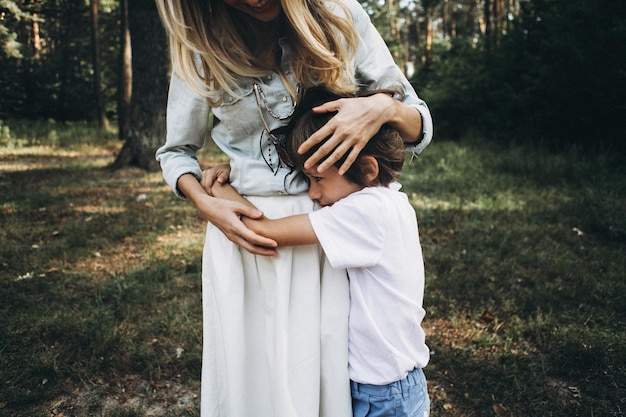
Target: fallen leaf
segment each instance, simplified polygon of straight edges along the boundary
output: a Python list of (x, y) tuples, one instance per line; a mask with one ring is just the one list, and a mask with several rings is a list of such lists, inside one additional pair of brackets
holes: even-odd
[(496, 415), (500, 416), (504, 416), (508, 413), (508, 409), (502, 404), (498, 403), (494, 404), (493, 404), (492, 408)]
[(484, 311), (482, 315), (481, 314), (481, 319), (487, 322), (490, 322), (494, 320), (495, 319), (493, 315), (489, 312), (488, 311)]
[(581, 396), (581, 394), (579, 388), (571, 386), (570, 387), (569, 385), (568, 390), (572, 393), (573, 397), (577, 398)]

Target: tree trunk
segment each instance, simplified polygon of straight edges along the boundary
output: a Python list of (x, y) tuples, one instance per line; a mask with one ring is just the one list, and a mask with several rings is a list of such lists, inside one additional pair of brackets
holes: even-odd
[(70, 26), (70, 20), (72, 17), (72, 6), (71, 3), (68, 7), (60, 12), (61, 18), (57, 20), (56, 25), (58, 26), (57, 33), (59, 37), (56, 41), (56, 45), (59, 49), (60, 60), (63, 64), (58, 71), (58, 93), (55, 105), (56, 109), (54, 117), (58, 120), (67, 120), (66, 104), (68, 95), (67, 91), (67, 87), (70, 82), (70, 60), (71, 54), (69, 46), (70, 42), (69, 30)]
[(34, 49), (33, 56), (34, 60), (39, 60), (41, 52), (41, 46), (40, 29), (39, 24), (38, 17), (37, 13), (33, 13), (32, 29), (33, 45), (33, 51)]
[(441, 16), (442, 22), (442, 33), (443, 39), (447, 39), (448, 38), (450, 33), (449, 26), (450, 25), (449, 18), (449, 7), (448, 0), (443, 0)]
[(403, 52), (402, 68), (406, 77), (410, 79), (414, 74), (414, 64), (411, 53), (410, 48), (409, 33), (411, 26), (411, 12), (407, 9), (405, 13), (405, 29), (403, 32), (402, 40), (403, 46), (402, 48)]
[(108, 119), (106, 115), (106, 109), (105, 109), (101, 86), (101, 73), (100, 50), (100, 39), (98, 25), (98, 0), (90, 0), (91, 29), (93, 69), (94, 75), (93, 79), (94, 87), (94, 96), (96, 100), (97, 111), (97, 115), (100, 128), (107, 130), (110, 128)]
[(393, 40), (398, 40), (398, 34), (396, 18), (396, 13), (393, 0), (388, 0), (387, 5), (389, 14), (390, 24), (390, 34)]
[(480, 2), (480, 0), (474, 0), (470, 7), (470, 16), (474, 15), (475, 11), (477, 11), (481, 14), (478, 17), (478, 24), (482, 35), (485, 35), (486, 30), (486, 26), (484, 16), (484, 8), (482, 12), (479, 11)]
[(491, 14), (491, 0), (484, 0), (484, 28), (485, 26), (484, 33), (487, 46), (490, 46), (492, 34), (491, 36), (492, 29)]
[(165, 135), (165, 122), (168, 81), (168, 65), (169, 59), (165, 34), (161, 24), (154, 0), (131, 0), (129, 4), (128, 12), (132, 46), (132, 93), (128, 134), (123, 148), (112, 166), (116, 168), (131, 165), (137, 166), (149, 171), (154, 171), (160, 169), (155, 159), (155, 151), (163, 143)]
[(132, 56), (131, 41), (128, 17), (128, 0), (120, 0), (120, 44), (119, 67), (118, 92), (117, 97), (118, 127), (118, 139), (124, 140), (128, 137), (129, 119), (129, 115), (132, 91)]
[(425, 11), (426, 12), (425, 31), (425, 42), (424, 65), (429, 66), (432, 61), (432, 45), (434, 33), (433, 22), (433, 11), (431, 7), (427, 7)]

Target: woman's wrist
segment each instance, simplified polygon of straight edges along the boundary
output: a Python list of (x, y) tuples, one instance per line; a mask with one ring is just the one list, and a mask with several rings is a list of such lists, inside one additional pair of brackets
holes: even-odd
[(423, 126), (421, 113), (416, 108), (409, 106), (398, 100), (391, 98), (393, 102), (388, 113), (389, 117), (388, 124), (399, 132), (404, 142), (410, 144), (416, 144), (420, 142), (423, 136)]
[(203, 200), (207, 197), (211, 197), (202, 186), (198, 179), (193, 174), (189, 173), (180, 176), (177, 182), (177, 187), (181, 193), (197, 207), (201, 204), (201, 200)]

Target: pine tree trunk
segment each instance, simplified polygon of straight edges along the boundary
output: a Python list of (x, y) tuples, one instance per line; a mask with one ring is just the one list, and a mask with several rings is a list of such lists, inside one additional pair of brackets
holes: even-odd
[(32, 29), (33, 47), (33, 56), (34, 60), (39, 60), (41, 55), (41, 43), (40, 30), (38, 18), (38, 13), (33, 13)]
[(129, 124), (129, 115), (132, 92), (132, 56), (131, 41), (128, 17), (128, 0), (120, 0), (120, 44), (119, 67), (119, 73), (117, 102), (118, 124), (118, 139), (123, 140), (127, 139)]
[(107, 130), (109, 130), (109, 123), (104, 105), (104, 101), (101, 86), (101, 73), (100, 50), (100, 40), (98, 24), (98, 0), (90, 0), (91, 27), (92, 45), (93, 67), (94, 77), (93, 81), (94, 85), (94, 96), (96, 99), (97, 115), (100, 128)]
[(432, 46), (434, 34), (433, 21), (433, 12), (432, 8), (426, 8), (425, 35), (425, 44), (424, 65), (429, 66), (432, 61)]
[(484, 0), (484, 22), (485, 28), (484, 32), (486, 44), (488, 48), (491, 44), (492, 33), (491, 10), (491, 0)]
[(160, 169), (155, 159), (155, 151), (163, 143), (165, 136), (165, 121), (168, 80), (168, 59), (166, 39), (155, 4), (153, 0), (131, 0), (129, 4), (129, 25), (131, 34), (132, 50), (132, 93), (128, 134), (123, 148), (113, 166), (118, 167), (130, 165), (137, 166), (149, 171), (154, 171)]

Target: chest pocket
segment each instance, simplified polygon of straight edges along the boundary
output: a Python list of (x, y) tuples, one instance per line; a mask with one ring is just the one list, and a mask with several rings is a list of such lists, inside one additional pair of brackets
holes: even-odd
[(213, 109), (213, 114), (220, 120), (222, 128), (226, 128), (234, 145), (245, 139), (249, 139), (259, 134), (262, 128), (260, 121), (258, 120), (256, 102), (253, 90), (253, 81), (249, 80), (240, 84), (240, 86), (235, 92), (237, 96), (226, 95), (223, 101), (219, 107)]

